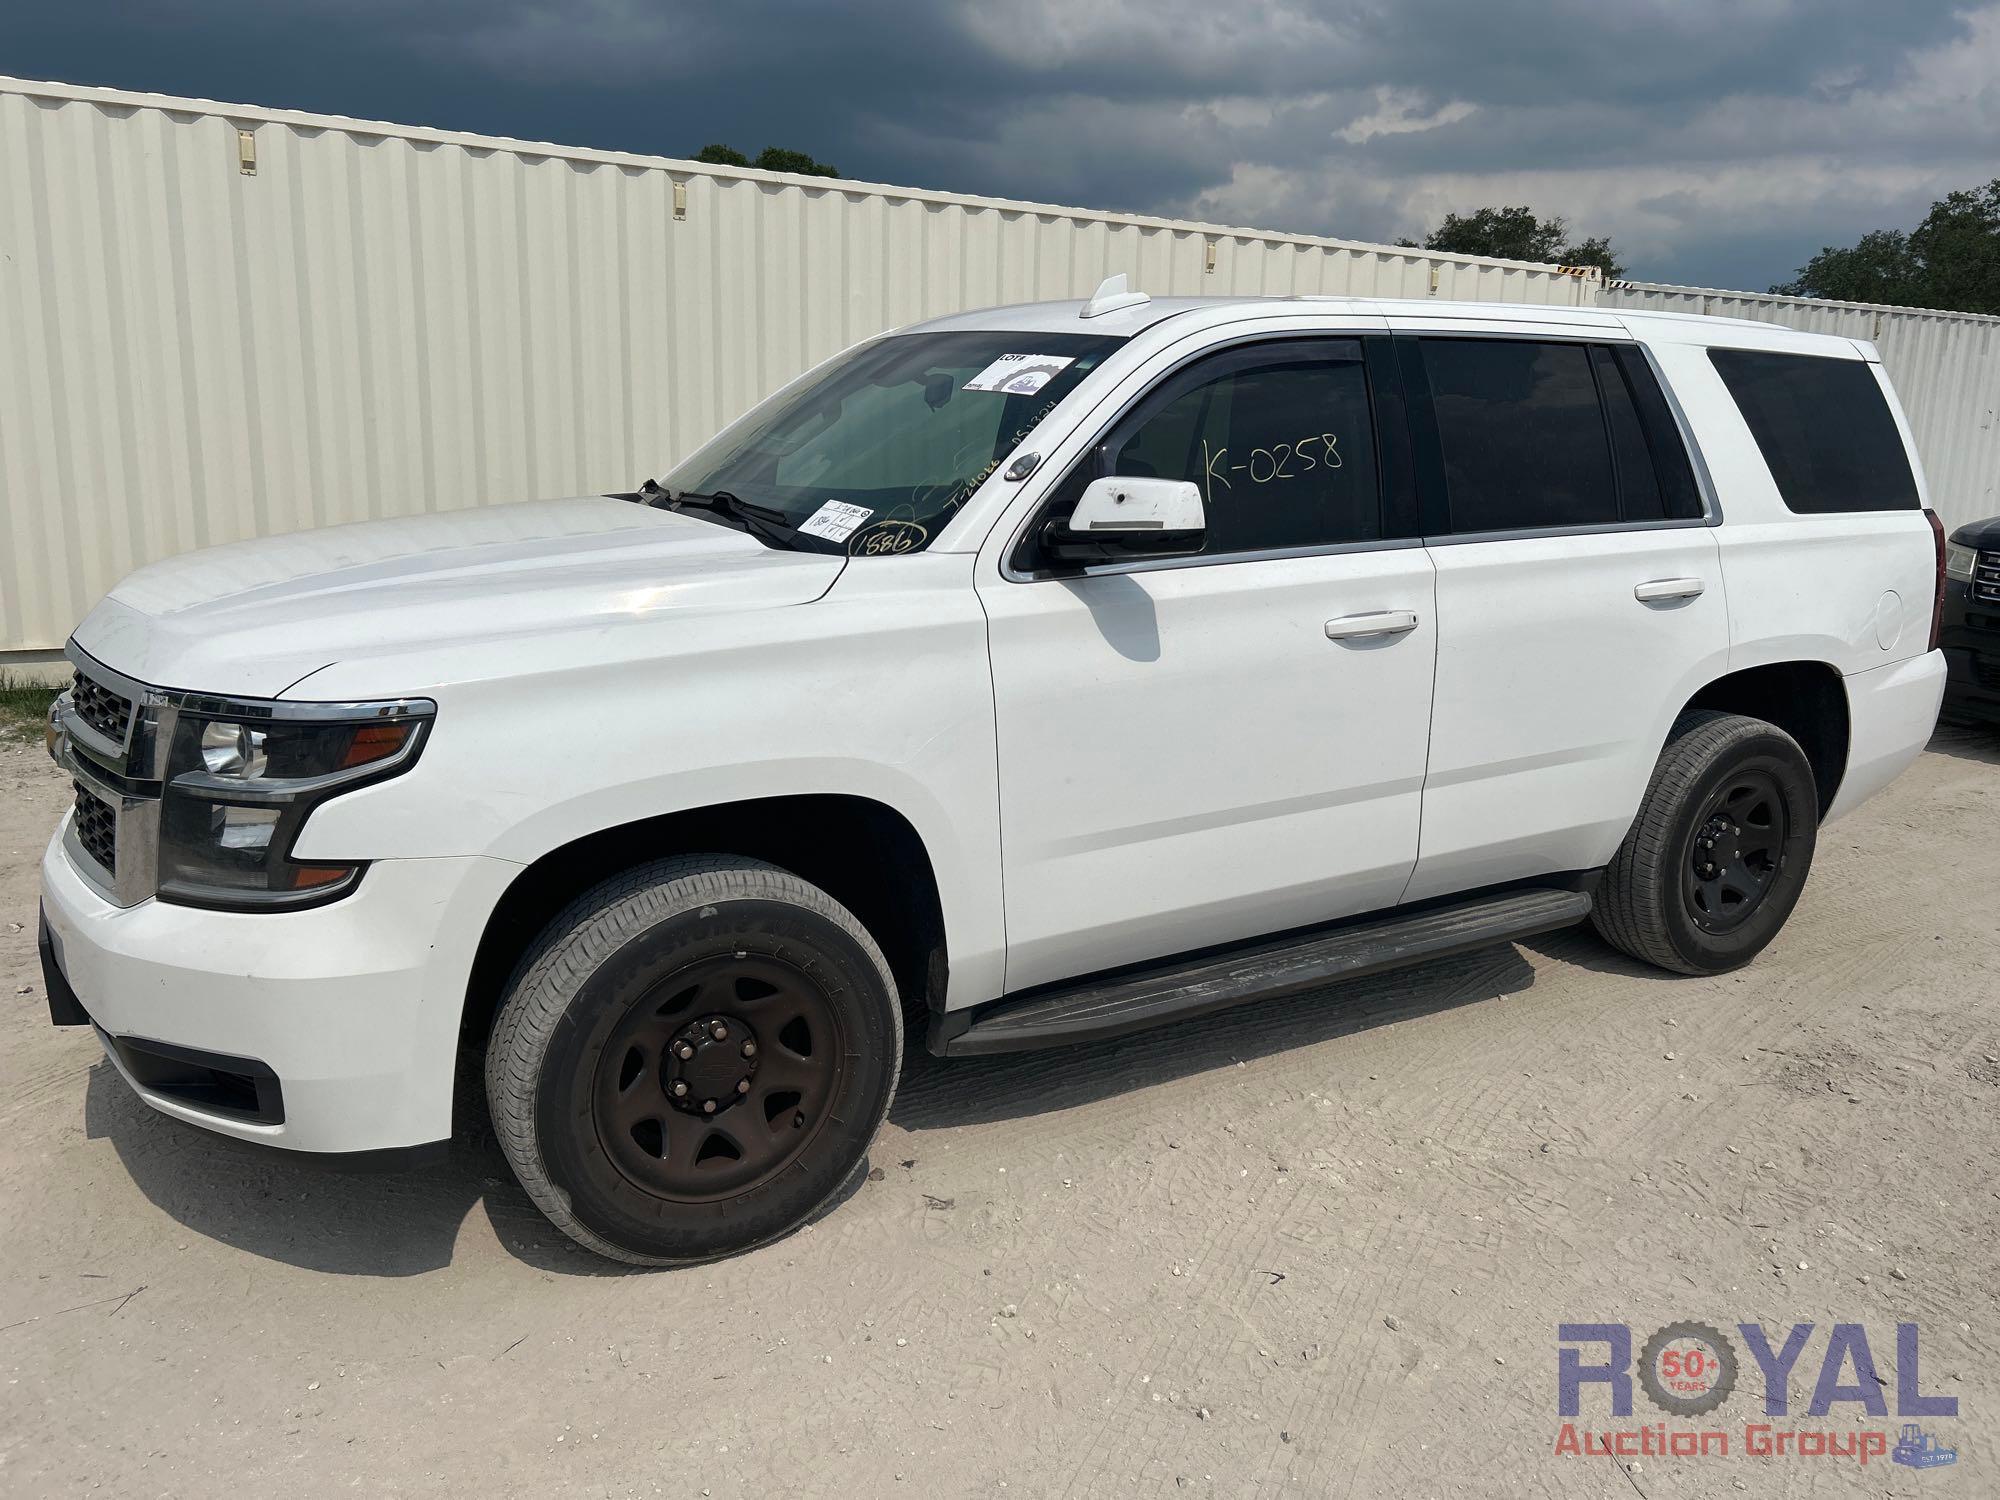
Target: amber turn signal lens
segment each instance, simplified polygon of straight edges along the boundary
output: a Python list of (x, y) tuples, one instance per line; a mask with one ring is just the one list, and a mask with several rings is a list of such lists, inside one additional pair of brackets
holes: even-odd
[(296, 866), (292, 872), (293, 881), (292, 888), (296, 890), (315, 889), (336, 883), (348, 877), (353, 871), (353, 866)]
[(410, 720), (393, 723), (365, 724), (358, 729), (339, 762), (342, 769), (371, 764), (393, 755), (407, 743), (416, 726)]

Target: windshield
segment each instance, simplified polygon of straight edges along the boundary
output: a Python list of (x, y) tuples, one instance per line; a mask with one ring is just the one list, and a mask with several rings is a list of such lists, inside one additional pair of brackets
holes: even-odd
[(692, 503), (720, 496), (739, 512), (753, 510), (788, 529), (790, 545), (867, 556), (921, 550), (1047, 412), (1124, 340), (1106, 336), (1011, 332), (953, 332), (894, 335), (871, 342), (838, 359), (797, 390), (720, 435), (666, 476), (665, 490)]

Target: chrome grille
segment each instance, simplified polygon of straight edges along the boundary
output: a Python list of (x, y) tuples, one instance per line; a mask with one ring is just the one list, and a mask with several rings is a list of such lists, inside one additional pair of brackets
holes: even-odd
[(1972, 585), (1973, 598), (1983, 603), (2000, 604), (2000, 551), (1981, 551), (1976, 554)]
[(72, 701), (77, 715), (98, 733), (119, 744), (124, 744), (133, 707), (130, 700), (96, 682), (78, 670), (73, 678)]
[(85, 851), (114, 877), (117, 869), (116, 813), (113, 808), (80, 783), (75, 783), (74, 825), (79, 842)]
[(75, 785), (75, 800), (63, 843), (78, 870), (118, 907), (131, 907), (156, 895), (160, 790), (167, 750), (172, 740), (175, 711), (157, 691), (94, 661), (72, 645), (68, 653), (75, 670), (72, 688), (57, 700), (55, 721), (58, 732), (52, 749)]

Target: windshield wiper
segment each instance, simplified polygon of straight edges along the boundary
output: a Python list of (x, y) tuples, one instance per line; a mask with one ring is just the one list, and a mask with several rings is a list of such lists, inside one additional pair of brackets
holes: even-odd
[(779, 509), (752, 504), (727, 491), (720, 490), (709, 493), (686, 491), (670, 491), (651, 478), (640, 486), (638, 494), (642, 504), (672, 510), (695, 509), (723, 516), (735, 521), (760, 538), (791, 549), (797, 530)]

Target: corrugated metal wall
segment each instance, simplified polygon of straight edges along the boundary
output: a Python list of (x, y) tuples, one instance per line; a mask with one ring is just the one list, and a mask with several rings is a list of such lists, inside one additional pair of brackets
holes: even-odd
[(1935, 507), (1949, 530), (1965, 522), (2000, 514), (2000, 332), (2000, 318), (1924, 310), (1628, 282), (1612, 282), (1599, 295), (1602, 304), (1755, 319), (1815, 331), (1874, 341), (1910, 420)]
[[(213, 542), (347, 520), (619, 487), (655, 473), (797, 371), (871, 332), (965, 307), (1083, 295), (1116, 270), (1155, 294), (1321, 292), (1579, 303), (1595, 285), (1538, 267), (855, 183), (826, 181), (106, 90), (0, 80), (0, 623), (0, 655), (57, 648), (88, 606), (134, 565)], [(239, 130), (254, 141), (255, 175), (241, 170)]]
[[(2000, 319), (1627, 283), (1599, 286), (1543, 267), (865, 184), (811, 179), (190, 100), (0, 79), (0, 664), (56, 649), (89, 605), (134, 565), (213, 542), (353, 519), (627, 486), (656, 472), (801, 368), (876, 330), (967, 307), (1083, 294), (1115, 270), (1157, 294), (1318, 292), (1640, 306), (1752, 317), (1875, 339), (1910, 412), (1938, 508), (1952, 523), (2000, 511)], [(254, 174), (239, 159), (245, 131), (255, 149)]]

